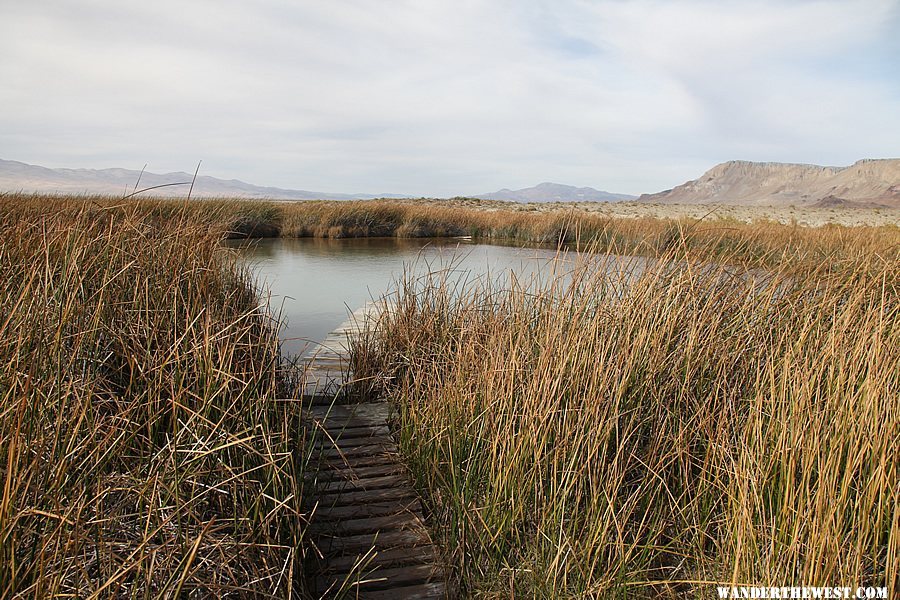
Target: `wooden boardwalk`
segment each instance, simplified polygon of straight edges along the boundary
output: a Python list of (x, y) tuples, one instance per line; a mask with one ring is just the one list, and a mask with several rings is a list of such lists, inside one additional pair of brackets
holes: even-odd
[(346, 390), (349, 377), (347, 342), (368, 315), (364, 308), (329, 336), (320, 352), (309, 359), (304, 391), (308, 400), (305, 417), (314, 434), (315, 443), (308, 481), (312, 515), (310, 531), (317, 555), (311, 561), (309, 574), (314, 593), (321, 598), (396, 599), (436, 599), (449, 597), (439, 553), (424, 524), (421, 505), (390, 433), (391, 407), (386, 401), (361, 402)]

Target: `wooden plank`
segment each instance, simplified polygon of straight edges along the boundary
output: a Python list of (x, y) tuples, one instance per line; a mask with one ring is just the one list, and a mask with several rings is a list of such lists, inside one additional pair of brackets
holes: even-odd
[(369, 456), (390, 454), (391, 455), (398, 455), (398, 450), (396, 446), (393, 442), (378, 444), (366, 444), (358, 446), (346, 447), (342, 445), (325, 447), (320, 449), (322, 457), (327, 458), (335, 458), (346, 459)]
[(308, 363), (306, 371), (303, 375), (303, 379), (308, 380), (312, 380), (324, 378), (334, 378), (338, 383), (343, 383), (348, 372), (348, 368), (346, 364), (340, 361), (322, 360), (319, 360)]
[(364, 579), (370, 583), (366, 587), (372, 589), (396, 587), (414, 584), (421, 584), (430, 583), (439, 578), (443, 578), (443, 572), (436, 564), (426, 564), (403, 566), (390, 568), (382, 567), (375, 567), (371, 569), (365, 569), (362, 573)]
[(356, 437), (367, 434), (387, 436), (391, 435), (391, 430), (388, 424), (383, 421), (375, 424), (371, 423), (372, 418), (360, 419), (356, 417), (351, 417), (347, 419), (342, 419), (316, 420), (318, 431), (327, 431), (331, 434), (338, 433), (346, 433), (348, 437)]
[(344, 457), (338, 456), (334, 456), (328, 457), (319, 455), (313, 464), (317, 464), (321, 470), (337, 470), (341, 471), (363, 467), (372, 467), (398, 463), (397, 456), (386, 451), (384, 454), (374, 454), (367, 456)]
[[(386, 427), (386, 420), (376, 417), (366, 416), (364, 417), (357, 417), (326, 419), (310, 418), (306, 420), (315, 430), (319, 431), (323, 430), (330, 431), (339, 431), (346, 428), (373, 428)], [(334, 404), (334, 408), (341, 407), (340, 400)]]
[(416, 564), (433, 563), (438, 555), (435, 545), (425, 545), (420, 546), (382, 550), (375, 550), (354, 554), (350, 554), (338, 557), (332, 557), (323, 565), (325, 572), (332, 571), (339, 573), (346, 573), (354, 570), (369, 569), (377, 566), (386, 567), (392, 567)]
[(363, 591), (362, 589), (358, 595), (352, 596), (357, 600), (435, 600), (444, 599), (449, 597), (446, 585), (440, 582), (425, 584), (399, 587), (387, 590), (375, 591)]
[(347, 369), (339, 364), (326, 364), (310, 363), (302, 377), (304, 381), (331, 380), (338, 384), (343, 383)]
[(378, 502), (343, 506), (332, 506), (320, 505), (315, 508), (312, 516), (313, 520), (348, 519), (393, 515), (403, 512), (411, 512), (421, 515), (421, 503), (416, 497)]
[[(310, 422), (325, 428), (358, 427), (375, 427), (386, 426), (390, 421), (385, 414), (379, 414), (373, 411), (356, 414), (347, 414), (348, 409), (360, 406), (360, 405), (334, 403), (333, 407), (328, 405), (304, 407), (305, 419)], [(338, 397), (331, 393), (332, 398)], [(313, 412), (320, 414), (309, 414)], [(334, 414), (326, 414), (332, 412)]]
[(313, 450), (320, 455), (314, 456), (310, 463), (310, 468), (316, 468), (326, 471), (331, 470), (344, 471), (348, 469), (352, 469), (385, 465), (398, 463), (397, 456), (390, 453), (386, 453), (374, 455), (350, 457), (333, 456), (329, 457), (321, 456), (318, 450)]
[(396, 445), (393, 440), (388, 436), (353, 437), (345, 438), (341, 436), (337, 439), (330, 439), (324, 435), (317, 439), (317, 441), (322, 449), (329, 449), (338, 448), (343, 450), (365, 446), (376, 446), (384, 448), (393, 448), (396, 452)]
[(334, 439), (346, 440), (358, 438), (371, 437), (385, 437), (391, 435), (390, 428), (385, 425), (381, 426), (371, 426), (367, 425), (361, 426), (338, 426), (332, 425), (316, 430), (317, 435), (325, 438), (323, 429)]
[(302, 378), (309, 381), (319, 379), (332, 379), (339, 383), (344, 383), (345, 375), (348, 371), (347, 366), (339, 362), (323, 361), (309, 362)]
[(318, 590), (335, 589), (343, 589), (348, 591), (352, 598), (357, 592), (362, 593), (369, 591), (394, 589), (408, 586), (432, 583), (434, 579), (443, 577), (440, 569), (433, 565), (423, 564), (386, 569), (377, 568), (370, 572), (339, 574), (317, 578), (315, 585)]
[(422, 530), (406, 530), (382, 532), (375, 534), (364, 534), (341, 536), (320, 536), (317, 542), (317, 546), (324, 555), (333, 553), (342, 554), (353, 552), (365, 551), (371, 548), (380, 549), (388, 549), (402, 547), (411, 547), (431, 544), (427, 531)]
[(348, 491), (371, 490), (388, 488), (405, 487), (408, 485), (405, 475), (392, 475), (388, 476), (346, 480), (340, 480), (320, 483), (317, 488), (320, 493), (331, 493)]
[(396, 445), (393, 438), (388, 430), (385, 434), (385, 428), (381, 428), (369, 426), (363, 426), (344, 429), (336, 428), (331, 429), (324, 427), (317, 429), (315, 440), (325, 447), (331, 447), (335, 445), (351, 447), (361, 445)]
[(313, 473), (307, 477), (308, 480), (322, 482), (363, 479), (373, 477), (382, 477), (392, 475), (405, 473), (405, 467), (395, 461), (390, 461), (389, 463), (367, 467), (346, 467)]
[(415, 492), (409, 487), (406, 486), (398, 488), (391, 488), (380, 490), (372, 490), (352, 492), (344, 492), (332, 494), (323, 494), (318, 499), (319, 505), (325, 507), (331, 507), (344, 506), (367, 503), (377, 503), (394, 500), (402, 500), (416, 497)]
[(388, 420), (391, 415), (391, 407), (389, 403), (385, 402), (373, 402), (369, 403), (363, 403), (345, 406), (336, 406), (329, 410), (321, 407), (312, 407), (306, 411), (313, 418), (324, 421), (336, 421), (340, 419), (348, 420), (352, 418), (361, 419), (380, 419), (382, 423)]
[(423, 526), (417, 514), (409, 512), (403, 512), (390, 516), (325, 521), (313, 521), (310, 525), (308, 530), (312, 533), (330, 536), (356, 535), (369, 533), (388, 532), (394, 530), (422, 530)]

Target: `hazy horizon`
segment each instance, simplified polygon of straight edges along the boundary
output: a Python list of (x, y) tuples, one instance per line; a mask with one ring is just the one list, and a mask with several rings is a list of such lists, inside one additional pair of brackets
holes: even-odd
[(247, 6), (202, 2), (126, 6), (99, 0), (85, 4), (58, 2), (6, 4), (0, 11), (0, 74), (5, 84), (0, 90), (0, 157), (53, 168), (124, 168), (157, 172), (192, 171), (202, 159), (201, 174), (267, 186), (338, 193), (387, 193), (443, 197), (525, 188), (547, 181), (634, 195), (671, 188), (695, 177), (717, 163), (737, 159), (846, 166), (860, 159), (900, 156), (900, 83), (896, 65), (900, 44), (891, 33), (900, 27), (900, 2), (887, 0), (774, 2), (645, 1), (485, 2), (416, 2), (391, 7), (369, 0), (327, 5), (265, 2)]

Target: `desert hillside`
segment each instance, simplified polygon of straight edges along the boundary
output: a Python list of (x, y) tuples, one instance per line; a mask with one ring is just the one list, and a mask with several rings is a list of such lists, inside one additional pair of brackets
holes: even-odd
[(900, 159), (863, 159), (847, 167), (827, 167), (812, 165), (741, 161), (731, 161), (715, 166), (699, 178), (662, 192), (642, 195), (640, 201), (657, 203), (786, 206), (791, 205), (821, 208), (839, 207), (852, 208), (900, 207)]

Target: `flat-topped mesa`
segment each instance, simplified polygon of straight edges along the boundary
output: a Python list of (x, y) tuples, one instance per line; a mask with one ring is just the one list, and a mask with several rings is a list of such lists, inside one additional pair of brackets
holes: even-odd
[(826, 206), (819, 204), (825, 201), (828, 207), (840, 206), (849, 208), (886, 207), (900, 208), (900, 159), (862, 159), (847, 167), (819, 166), (815, 165), (734, 160), (719, 164), (710, 169), (699, 178), (662, 192), (642, 195), (638, 201), (645, 202), (693, 204)]

